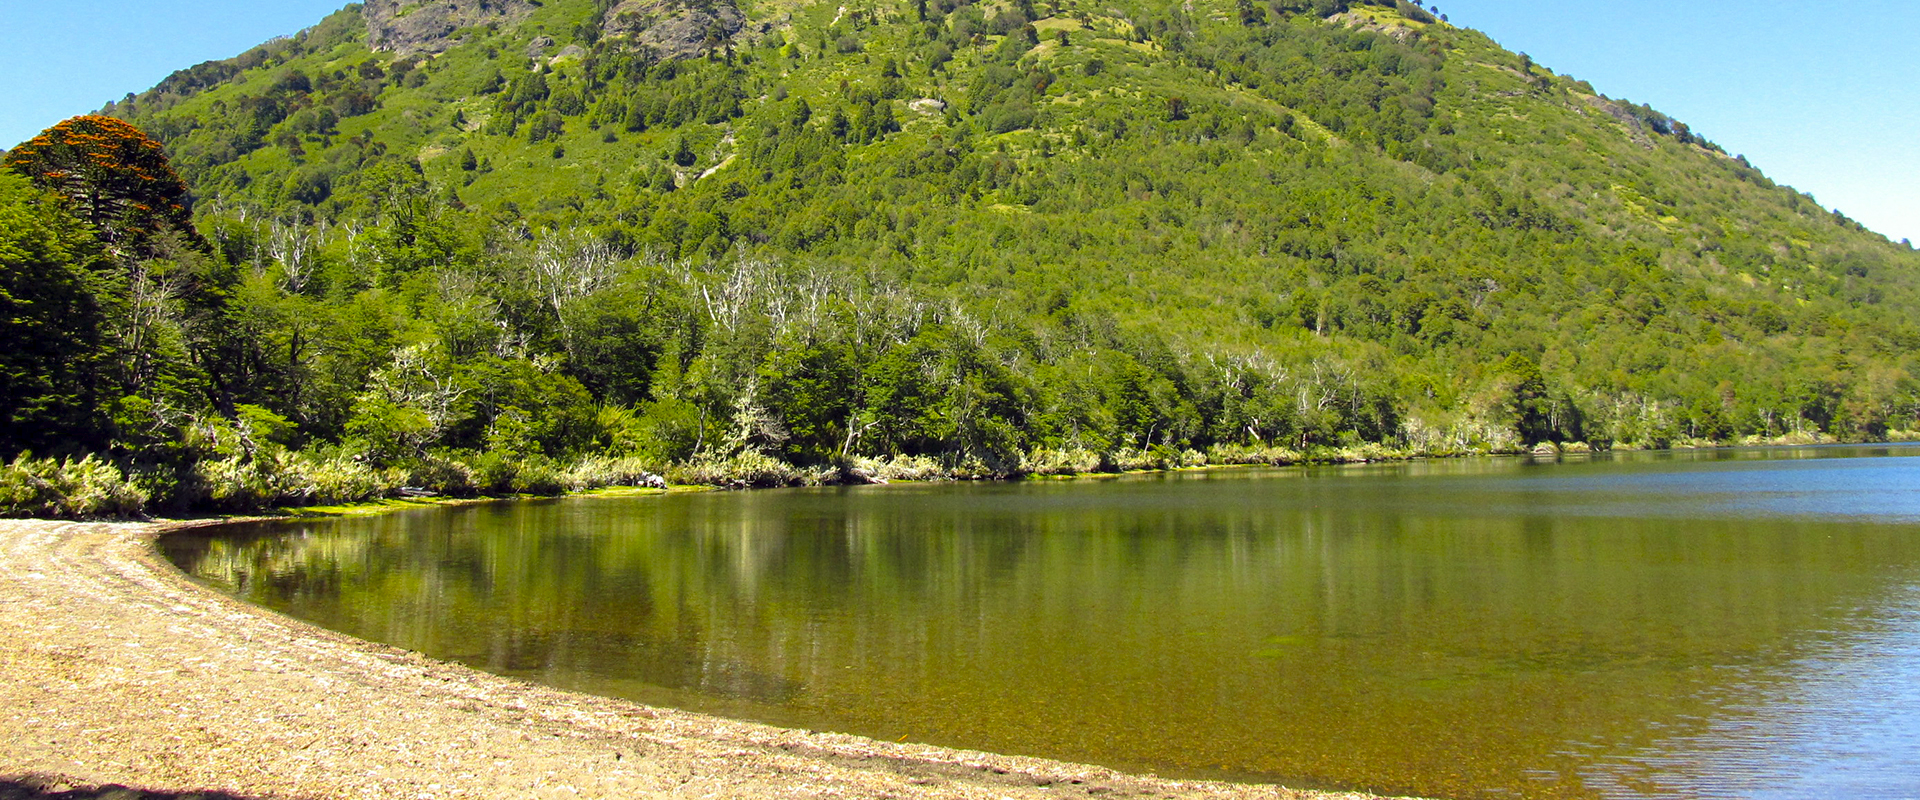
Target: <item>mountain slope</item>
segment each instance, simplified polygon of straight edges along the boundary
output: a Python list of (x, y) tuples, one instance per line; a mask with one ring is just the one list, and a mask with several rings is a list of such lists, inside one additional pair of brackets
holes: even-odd
[[(1913, 427), (1920, 389), (1912, 379), (1918, 256), (1825, 209), (1653, 110), (1609, 98), (1414, 6), (1337, 2), (849, 3), (605, 0), (378, 2), (344, 9), (303, 34), (190, 70), (109, 109), (160, 137), (200, 196), (204, 227), (234, 263), (253, 263), (269, 289), (322, 313), (380, 320), (367, 339), (261, 361), (251, 385), (299, 384), (298, 400), (260, 399), (323, 440), (346, 434), (359, 398), (406, 347), (432, 347), (456, 374), (481, 357), (524, 360), (578, 381), (592, 400), (632, 407), (661, 459), (731, 448), (812, 463), (852, 454), (919, 454), (1007, 463), (1042, 449), (1210, 448), (1376, 443), (1439, 451), (1570, 441), (1651, 444), (1807, 433), (1870, 438)], [(473, 406), (435, 432), (435, 444), (482, 447), (504, 409)], [(296, 227), (314, 240), (296, 265), (273, 242)]]

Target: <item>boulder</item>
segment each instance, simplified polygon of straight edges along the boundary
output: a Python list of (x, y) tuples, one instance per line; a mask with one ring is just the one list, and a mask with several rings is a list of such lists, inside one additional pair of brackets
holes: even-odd
[(441, 53), (459, 42), (454, 33), (464, 28), (492, 23), (508, 24), (519, 21), (539, 5), (531, 0), (365, 0), (362, 11), (367, 26), (369, 47), (377, 51), (412, 55)]
[(651, 49), (662, 58), (684, 58), (700, 56), (729, 44), (744, 28), (745, 18), (732, 0), (623, 0), (607, 12), (603, 28), (603, 38), (624, 40), (632, 45)]

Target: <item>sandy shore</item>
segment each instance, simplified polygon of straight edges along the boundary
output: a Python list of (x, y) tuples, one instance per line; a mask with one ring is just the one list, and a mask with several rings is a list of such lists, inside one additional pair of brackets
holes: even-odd
[(152, 547), (165, 525), (0, 521), (0, 731), (0, 798), (175, 797), (265, 798), (638, 797), (1030, 798), (1117, 797), (1242, 798), (1360, 798), (1257, 786), (1160, 780), (1072, 764), (777, 728), (539, 687), (320, 629), (200, 588), (163, 560)]

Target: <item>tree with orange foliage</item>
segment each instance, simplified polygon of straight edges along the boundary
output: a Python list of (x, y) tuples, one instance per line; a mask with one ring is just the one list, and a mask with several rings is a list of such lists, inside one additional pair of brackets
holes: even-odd
[(72, 201), (74, 214), (92, 225), (109, 248), (130, 255), (143, 255), (152, 236), (166, 230), (176, 231), (204, 253), (209, 248), (192, 225), (189, 188), (172, 168), (160, 144), (129, 123), (106, 116), (90, 115), (68, 119), (6, 153), (3, 166)]

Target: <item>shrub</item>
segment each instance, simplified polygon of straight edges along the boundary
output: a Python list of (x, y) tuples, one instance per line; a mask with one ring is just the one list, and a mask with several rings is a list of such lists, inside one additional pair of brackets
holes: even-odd
[(1060, 450), (1038, 448), (1031, 452), (1022, 465), (1028, 473), (1038, 475), (1069, 475), (1091, 473), (1100, 471), (1104, 462), (1099, 454), (1085, 448), (1071, 448)]
[(993, 480), (1017, 477), (1021, 474), (1022, 466), (1018, 464), (1010, 465), (996, 458), (992, 464), (976, 455), (967, 455), (954, 461), (948, 471), (951, 478), (957, 480)]
[(1378, 443), (1365, 442), (1341, 447), (1315, 447), (1310, 449), (1306, 455), (1308, 461), (1320, 463), (1368, 463), (1385, 461), (1404, 460), (1411, 457), (1410, 451), (1393, 448)]
[(517, 462), (510, 486), (513, 493), (541, 496), (557, 496), (565, 494), (568, 490), (561, 471), (552, 461), (543, 457), (533, 457)]
[(257, 462), (239, 457), (225, 459), (202, 461), (194, 467), (194, 486), (197, 491), (192, 491), (190, 497), (210, 507), (223, 510), (244, 510), (268, 506), (277, 494), (267, 473), (260, 469)]
[(203, 461), (194, 467), (194, 481), (198, 490), (189, 500), (199, 500), (204, 506), (226, 511), (245, 511), (285, 506), (322, 505), (362, 502), (390, 496), (398, 490), (407, 473), (397, 470), (380, 470), (341, 453), (303, 453), (281, 450), (263, 451), (255, 457), (236, 456), (224, 459)]
[(275, 458), (281, 479), (281, 494), (276, 503), (283, 504), (298, 502), (320, 505), (361, 502), (392, 496), (399, 489), (407, 473), (399, 470), (378, 470), (367, 464), (338, 453), (325, 455), (281, 453)]
[(477, 454), (466, 462), (475, 491), (482, 494), (506, 494), (513, 491), (513, 482), (518, 470), (518, 464), (512, 459), (504, 454), (494, 451)]
[(479, 493), (478, 481), (472, 467), (444, 453), (430, 453), (423, 456), (408, 460), (402, 464), (406, 475), (406, 486), (453, 497), (472, 497)]
[(739, 488), (754, 487), (762, 488), (799, 485), (805, 482), (803, 473), (782, 461), (757, 452), (747, 452), (725, 459), (703, 457), (669, 470), (668, 479), (677, 484), (703, 485)]
[(860, 458), (854, 460), (854, 467), (872, 477), (883, 481), (927, 481), (944, 480), (950, 477), (948, 469), (935, 460), (921, 456), (900, 455), (887, 458)]
[(664, 488), (664, 481), (647, 469), (645, 463), (639, 458), (614, 458), (603, 456), (589, 456), (578, 462), (561, 476), (563, 483), (572, 491), (581, 491), (610, 486), (620, 486)]
[(1209, 450), (1207, 458), (1210, 463), (1225, 465), (1258, 465), (1281, 466), (1296, 464), (1303, 460), (1302, 453), (1288, 448), (1265, 445), (1217, 445)]
[(543, 496), (554, 496), (565, 494), (568, 488), (561, 470), (550, 460), (542, 456), (515, 457), (497, 450), (474, 455), (465, 465), (471, 470), (474, 486), (480, 493), (493, 495), (524, 494)]
[(78, 460), (35, 459), (24, 453), (0, 469), (0, 516), (59, 518), (131, 517), (143, 513), (148, 495), (129, 480), (118, 468), (91, 455)]
[(1165, 445), (1155, 445), (1143, 450), (1124, 448), (1103, 457), (1103, 471), (1124, 471), (1161, 470), (1206, 465), (1207, 456), (1191, 450), (1178, 450)]

